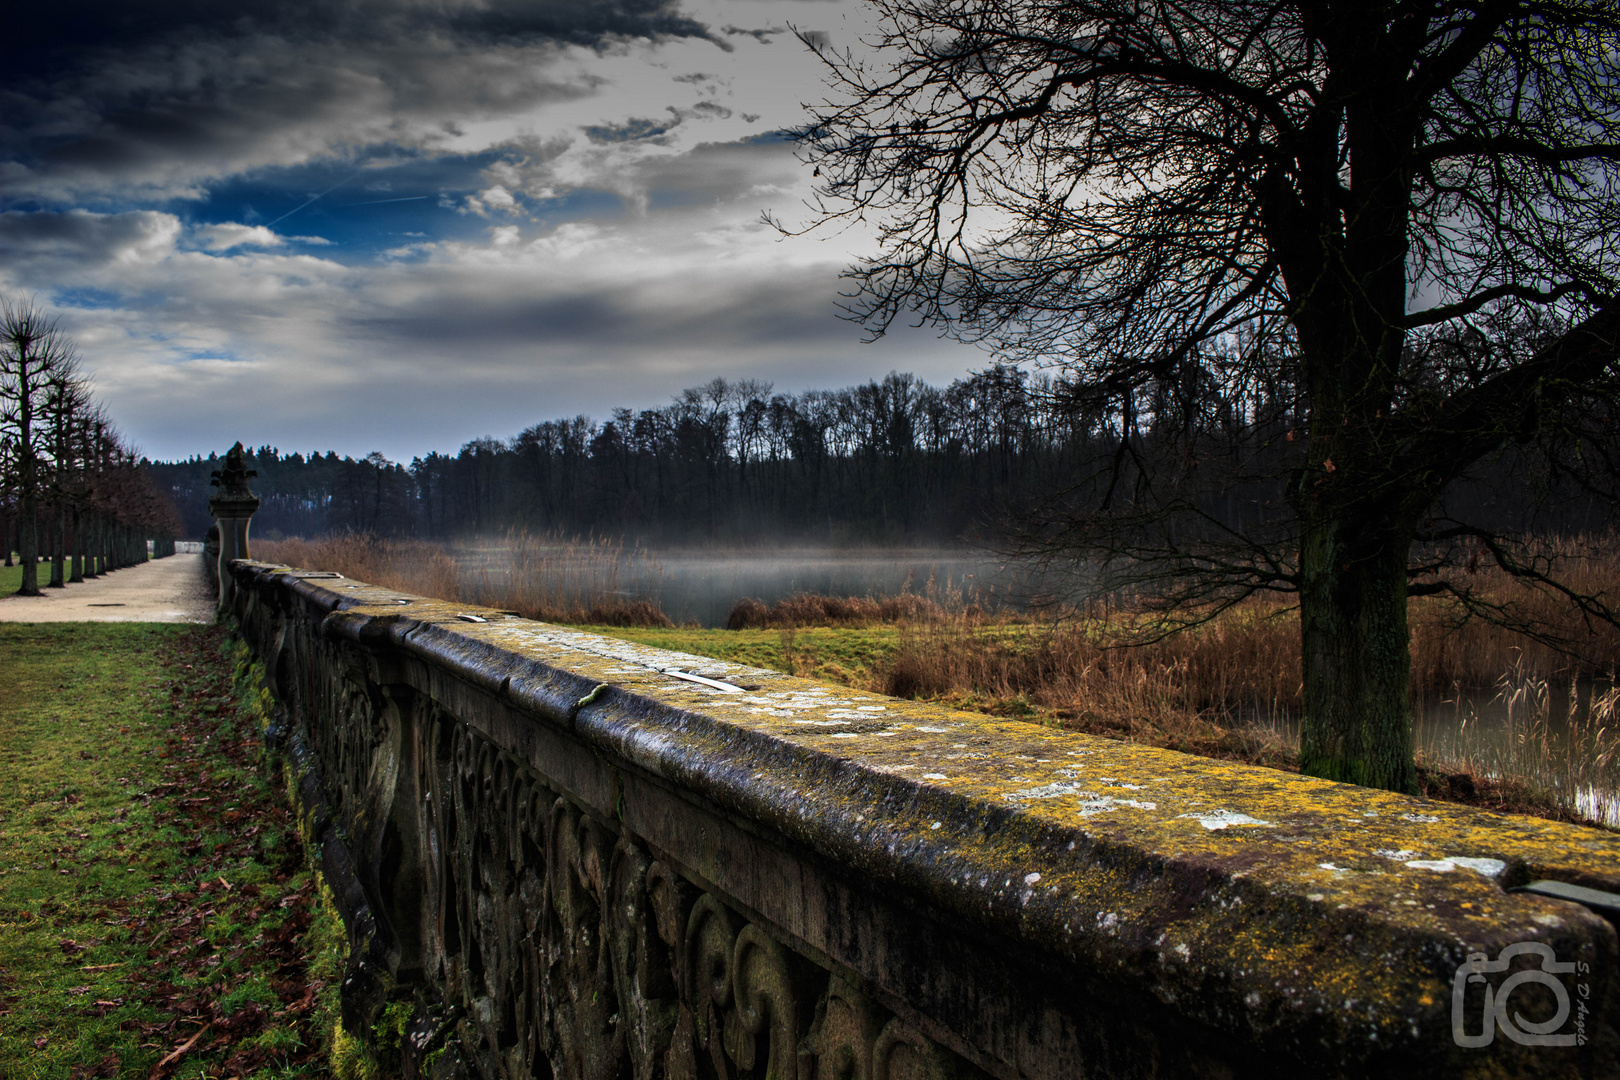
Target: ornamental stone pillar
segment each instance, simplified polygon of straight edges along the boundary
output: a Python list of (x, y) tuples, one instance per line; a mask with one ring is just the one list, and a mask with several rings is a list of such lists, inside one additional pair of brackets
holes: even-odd
[(219, 493), (210, 498), (208, 506), (218, 528), (218, 550), (217, 573), (219, 591), (218, 610), (228, 610), (234, 593), (234, 583), (228, 569), (231, 560), (249, 558), (249, 527), (252, 516), (260, 506), (260, 501), (248, 487), (248, 479), (256, 476), (256, 471), (246, 469), (246, 453), (239, 440), (225, 456), (222, 468), (212, 472), (211, 485), (220, 488)]

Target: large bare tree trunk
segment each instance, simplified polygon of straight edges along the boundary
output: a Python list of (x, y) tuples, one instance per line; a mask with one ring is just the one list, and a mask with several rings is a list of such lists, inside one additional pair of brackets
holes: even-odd
[(1302, 588), (1300, 597), (1304, 712), (1301, 747), (1302, 773), (1372, 787), (1417, 793), (1410, 705), (1410, 660), (1407, 612), (1407, 557), (1411, 539), (1399, 530), (1368, 530), (1364, 523), (1340, 518), (1304, 523), (1301, 554)]
[(84, 531), (83, 546), (85, 567), (83, 575), (87, 578), (94, 578), (99, 576), (103, 569), (99, 560), (100, 515), (92, 510), (86, 513), (84, 521)]

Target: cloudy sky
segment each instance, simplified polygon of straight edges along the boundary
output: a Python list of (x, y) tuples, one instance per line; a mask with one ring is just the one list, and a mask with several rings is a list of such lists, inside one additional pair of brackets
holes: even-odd
[(810, 179), (783, 135), (826, 90), (819, 61), (789, 28), (858, 50), (864, 10), (850, 0), (203, 0), (57, 0), (12, 11), (0, 61), (0, 292), (57, 310), (93, 370), (98, 397), (141, 451), (162, 459), (244, 443), (408, 458), (482, 435), (507, 436), (543, 418), (663, 404), (678, 390), (721, 376), (772, 381), (780, 391), (843, 385), (897, 369), (942, 382), (983, 364), (983, 354), (918, 331), (867, 344), (835, 311), (838, 272), (866, 242), (851, 234), (785, 239), (759, 221), (763, 210), (802, 223)]

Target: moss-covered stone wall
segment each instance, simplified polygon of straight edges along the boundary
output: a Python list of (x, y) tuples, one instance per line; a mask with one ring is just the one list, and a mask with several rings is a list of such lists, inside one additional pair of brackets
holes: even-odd
[(1620, 836), (1598, 830), (1489, 813), (883, 697), (381, 589), (331, 575), (236, 561), (234, 610), (285, 712), (274, 733), (294, 760), (353, 949), (344, 988), (344, 1028), (354, 1033), (403, 1026), (402, 1068), (419, 1075), (614, 1077), (1189, 1076), (1620, 1076), (1616, 928), (1585, 906), (1510, 890), (1544, 878), (1620, 893)]

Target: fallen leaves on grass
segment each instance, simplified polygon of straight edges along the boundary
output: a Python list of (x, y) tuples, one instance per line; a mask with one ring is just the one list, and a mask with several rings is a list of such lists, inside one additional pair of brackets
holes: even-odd
[(122, 1067), (122, 1060), (117, 1053), (108, 1053), (97, 1065), (76, 1067), (70, 1071), (70, 1080), (94, 1080), (94, 1078), (109, 1078), (116, 1077), (120, 1074)]
[(154, 1080), (166, 1075), (168, 1068), (176, 1063), (188, 1053), (202, 1036), (211, 1028), (206, 1024), (185, 1042), (178, 1046), (154, 1066), (150, 1076)]
[[(76, 1080), (104, 1077), (248, 1076), (265, 1067), (282, 1076), (325, 1075), (312, 1018), (322, 983), (309, 976), (301, 941), (311, 922), (314, 888), (288, 807), (273, 778), (263, 776), (259, 735), (236, 711), (221, 630), (201, 627), (162, 641), (152, 736), (118, 768), (116, 780), (83, 770), (80, 791), (97, 803), (95, 835), (67, 819), (81, 796), (61, 787), (31, 801), (32, 827), (59, 874), (83, 874), (14, 916), (51, 934), (42, 944), (71, 975), (55, 983), (53, 1009), (17, 1007), (16, 986), (0, 968), (0, 1032), (24, 1038)], [(94, 888), (97, 874), (144, 874), (131, 890)], [(94, 1061), (79, 1057), (74, 1042), (96, 1046)], [(97, 755), (72, 754), (74, 763), (98, 761)], [(83, 1035), (93, 1023), (105, 1025), (94, 1039)], [(106, 806), (108, 789), (117, 793), (114, 807)], [(52, 1039), (76, 1031), (77, 1039)]]

